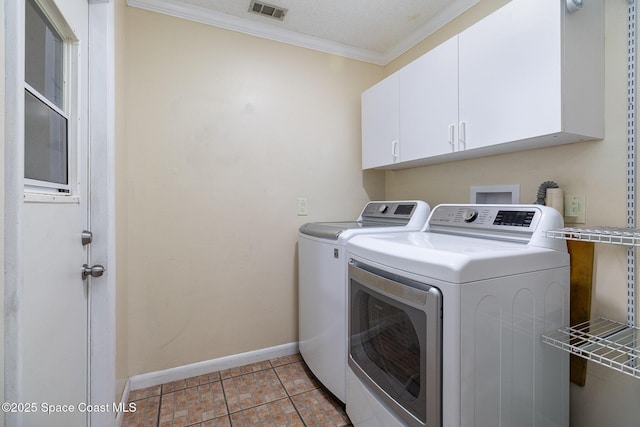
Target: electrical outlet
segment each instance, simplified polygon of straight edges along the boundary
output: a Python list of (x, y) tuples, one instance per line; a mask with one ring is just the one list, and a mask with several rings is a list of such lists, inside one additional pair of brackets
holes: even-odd
[(297, 215), (300, 216), (307, 216), (308, 212), (307, 207), (308, 209), (307, 199), (305, 198), (298, 198), (297, 201)]
[(580, 224), (584, 224), (586, 221), (585, 195), (566, 195), (564, 201), (564, 212), (565, 222), (569, 223)]

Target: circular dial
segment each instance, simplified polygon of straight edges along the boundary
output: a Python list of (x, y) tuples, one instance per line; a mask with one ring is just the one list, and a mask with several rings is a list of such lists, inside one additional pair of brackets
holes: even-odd
[(386, 212), (388, 210), (388, 206), (386, 204), (382, 204), (378, 209), (378, 212), (382, 214)]
[(478, 211), (475, 209), (468, 209), (464, 211), (463, 217), (464, 221), (468, 223), (472, 222), (476, 220), (478, 216)]

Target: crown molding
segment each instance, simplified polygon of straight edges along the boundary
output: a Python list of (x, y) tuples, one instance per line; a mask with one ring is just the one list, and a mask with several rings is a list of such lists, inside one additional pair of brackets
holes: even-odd
[(385, 57), (379, 53), (357, 48), (343, 44), (278, 28), (258, 22), (246, 20), (230, 15), (213, 11), (208, 9), (171, 0), (127, 0), (128, 5), (139, 8), (193, 21), (247, 34), (296, 46), (332, 54), (384, 66)]
[(410, 49), (465, 12), (481, 0), (458, 0), (451, 2), (447, 8), (430, 20), (423, 26), (419, 28), (386, 52), (383, 57), (383, 65), (386, 65)]
[(186, 4), (176, 0), (126, 0), (129, 6), (164, 14), (250, 35), (352, 59), (383, 66), (387, 64), (433, 33), (478, 2), (480, 0), (459, 0), (455, 1), (426, 25), (416, 31), (386, 52), (382, 53), (358, 48), (344, 44), (279, 28), (259, 22), (251, 21), (198, 6)]

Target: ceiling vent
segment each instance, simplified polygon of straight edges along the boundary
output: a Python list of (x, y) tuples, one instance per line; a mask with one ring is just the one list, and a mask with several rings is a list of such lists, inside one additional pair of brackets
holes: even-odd
[(254, 0), (252, 0), (249, 7), (249, 11), (255, 13), (277, 19), (282, 21), (287, 13), (287, 9), (282, 8), (272, 5)]

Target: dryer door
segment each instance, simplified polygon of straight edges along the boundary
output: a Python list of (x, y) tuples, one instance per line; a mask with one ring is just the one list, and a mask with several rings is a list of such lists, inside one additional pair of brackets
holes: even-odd
[(349, 267), (349, 365), (353, 371), (380, 399), (385, 401), (399, 417), (411, 426), (441, 426), (441, 352), (442, 334), (441, 327), (442, 299), (438, 289), (421, 283), (396, 277), (384, 277), (385, 273), (364, 265), (351, 262)]

